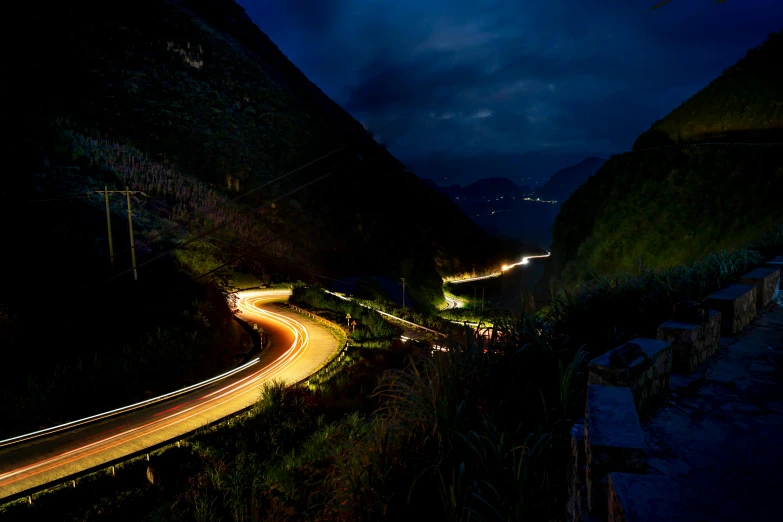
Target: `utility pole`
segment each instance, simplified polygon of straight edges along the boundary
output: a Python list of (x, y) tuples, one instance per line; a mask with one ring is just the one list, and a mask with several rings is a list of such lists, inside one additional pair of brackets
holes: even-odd
[(138, 277), (136, 263), (136, 259), (135, 244), (133, 234), (132, 218), (132, 214), (130, 196), (130, 192), (128, 186), (126, 186), (126, 193), (128, 212), (128, 216), (130, 236), (130, 244), (131, 248), (132, 264), (134, 276), (134, 280), (138, 280)]
[(405, 282), (405, 278), (401, 278), (402, 282), (401, 284), (403, 289), (402, 307), (405, 308), (405, 286), (408, 284)]
[(106, 213), (108, 233), (108, 239), (110, 259), (112, 270), (115, 266), (114, 256), (112, 234), (110, 212), (109, 195), (108, 186), (105, 186), (104, 194), (105, 194)]

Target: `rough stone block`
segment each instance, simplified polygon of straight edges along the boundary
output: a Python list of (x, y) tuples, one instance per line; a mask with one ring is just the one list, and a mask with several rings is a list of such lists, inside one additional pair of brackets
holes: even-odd
[(656, 476), (613, 472), (609, 474), (608, 487), (608, 522), (651, 522), (665, 521), (669, 522), (680, 521), (685, 519), (678, 511), (680, 500), (678, 488), (672, 485), (670, 480), (662, 476)]
[(756, 287), (752, 285), (738, 284), (730, 284), (705, 299), (712, 308), (721, 312), (721, 333), (728, 336), (737, 335), (752, 321), (756, 313)]
[(756, 306), (757, 310), (761, 310), (771, 303), (778, 288), (780, 280), (780, 268), (774, 267), (762, 267), (751, 271), (742, 276), (741, 281), (742, 284), (755, 286), (756, 290)]
[(644, 437), (631, 391), (628, 387), (588, 385), (585, 424), (585, 478), (588, 507), (591, 514), (601, 517), (606, 513), (608, 494), (608, 473), (613, 472), (644, 472), (646, 467), (646, 453)]
[(720, 343), (721, 313), (716, 310), (710, 310), (709, 317), (705, 323), (693, 324), (670, 320), (660, 325), (657, 332), (657, 339), (665, 341), (672, 344), (673, 370), (678, 372), (689, 373), (694, 370), (702, 363), (717, 352)]
[(567, 507), (567, 520), (570, 522), (577, 522), (582, 521), (587, 510), (585, 478), (585, 431), (584, 424), (580, 423), (576, 423), (572, 426), (571, 433), (571, 458), (569, 464), (568, 473), (569, 495)]
[(783, 256), (779, 256), (770, 260), (765, 263), (765, 266), (770, 267), (772, 267), (783, 268)]
[(621, 352), (627, 343), (590, 361), (588, 366), (589, 370), (588, 384), (592, 384), (608, 386), (627, 386), (633, 394), (635, 403), (639, 411), (645, 410), (650, 403), (668, 391), (672, 365), (672, 351), (671, 344), (662, 340), (636, 338), (629, 342), (639, 345), (646, 356), (631, 362), (628, 367), (620, 367), (612, 364), (612, 354)]

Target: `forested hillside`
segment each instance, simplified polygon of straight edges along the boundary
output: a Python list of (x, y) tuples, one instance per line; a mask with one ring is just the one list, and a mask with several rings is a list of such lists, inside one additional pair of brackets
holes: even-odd
[[(192, 225), (219, 224), (231, 240), (263, 244), (265, 254), (312, 272), (336, 274), (368, 273), (417, 278), (424, 301), (434, 298), (439, 282), (437, 271), (447, 273), (488, 261), (496, 245), (447, 198), (432, 190), (371, 139), (361, 125), (313, 85), (250, 20), (236, 3), (211, 0), (144, 0), (118, 15), (109, 4), (97, 2), (60, 5), (30, 14), (28, 32), (48, 36), (31, 44), (36, 58), (18, 79), (24, 84), (19, 92), (29, 101), (27, 143), (51, 166), (95, 168), (104, 172), (99, 182), (122, 187), (125, 183), (175, 207)], [(49, 190), (67, 192), (91, 187), (86, 176), (70, 176), (59, 185), (50, 182)], [(212, 193), (213, 205), (193, 202), (194, 196)], [(282, 198), (261, 212), (247, 212), (278, 197)], [(314, 161), (319, 161), (282, 179), (278, 177)], [(239, 224), (231, 216), (244, 213), (249, 215)], [(471, 236), (470, 248), (463, 239)]]
[[(781, 77), (783, 58), (782, 33), (776, 33), (759, 49), (751, 50), (746, 57), (640, 137), (634, 151), (614, 156), (564, 202), (553, 226), (553, 248), (557, 273), (566, 278), (578, 278), (590, 272), (607, 273), (635, 270), (641, 262), (648, 266), (666, 266), (687, 261), (716, 250), (734, 246), (757, 237), (771, 226), (783, 223), (783, 205), (779, 202), (783, 188), (783, 147), (775, 131), (783, 126), (783, 83)], [(695, 143), (643, 150), (656, 144), (721, 141), (725, 143)], [(669, 136), (662, 142), (651, 139), (656, 136)]]

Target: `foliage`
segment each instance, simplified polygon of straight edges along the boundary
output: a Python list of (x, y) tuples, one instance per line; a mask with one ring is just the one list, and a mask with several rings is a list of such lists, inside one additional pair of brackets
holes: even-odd
[(730, 146), (694, 146), (633, 152), (613, 157), (563, 204), (553, 228), (553, 254), (562, 278), (575, 281), (589, 272), (608, 274), (633, 271), (640, 262), (649, 267), (665, 267), (689, 262), (713, 251), (736, 247), (783, 223), (783, 207), (779, 203), (780, 189), (783, 185), (783, 157), (779, 146), (734, 145)]
[(301, 283), (294, 286), (289, 302), (310, 310), (338, 324), (346, 324), (346, 315), (351, 314), (351, 321), (357, 321), (357, 328), (349, 334), (353, 341), (360, 343), (377, 340), (384, 340), (388, 341), (399, 336), (399, 329), (383, 320), (379, 314), (352, 301), (347, 301), (326, 293), (319, 286), (307, 286)]
[(701, 300), (728, 283), (738, 282), (739, 278), (761, 260), (763, 256), (783, 249), (783, 226), (748, 246), (729, 251), (720, 251), (688, 264), (665, 268), (651, 268), (640, 265), (636, 274), (602, 276), (574, 285), (555, 285), (553, 292), (555, 296), (545, 314), (554, 332), (571, 338), (574, 342), (587, 347), (591, 355), (598, 355), (636, 336), (655, 338), (658, 326), (671, 317), (673, 305), (683, 300)]

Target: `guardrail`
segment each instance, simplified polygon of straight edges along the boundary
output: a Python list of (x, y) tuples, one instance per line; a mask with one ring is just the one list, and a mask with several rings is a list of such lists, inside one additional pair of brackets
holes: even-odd
[(348, 351), (351, 346), (347, 336), (349, 333), (346, 327), (343, 327), (310, 311), (301, 308), (290, 303), (280, 303), (280, 304), (312, 319), (321, 324), (335, 328), (342, 332), (346, 335), (346, 339), (341, 350), (337, 353), (315, 372), (309, 376), (298, 381), (295, 385), (304, 384), (308, 384), (312, 380), (319, 380), (332, 374), (335, 369), (335, 363), (339, 363), (346, 356)]
[(292, 309), (303, 315), (304, 315), (312, 319), (321, 324), (327, 325), (337, 329), (345, 334), (347, 337), (350, 333), (346, 327), (337, 324), (313, 313), (313, 312), (303, 309), (297, 306), (287, 302), (285, 303), (280, 303), (281, 305)]
[(32, 498), (36, 493), (57, 488), (65, 484), (72, 483), (75, 488), (78, 479), (104, 471), (114, 474), (118, 466), (146, 455), (148, 461), (152, 453), (166, 448), (181, 447), (186, 440), (204, 430), (223, 424), (230, 425), (232, 420), (243, 415), (247, 415), (256, 406), (254, 404), (231, 414), (206, 424), (200, 427), (172, 438), (131, 453), (88, 468), (28, 489), (0, 498), (0, 505), (9, 503), (27, 497), (28, 502), (32, 503)]
[(427, 331), (445, 338), (448, 337), (447, 335), (412, 322), (393, 315), (375, 308), (369, 306), (349, 298), (327, 290), (324, 290), (324, 292), (339, 298), (343, 300), (355, 302), (357, 304), (368, 309), (373, 310), (381, 315), (389, 317), (393, 319), (423, 330)]

